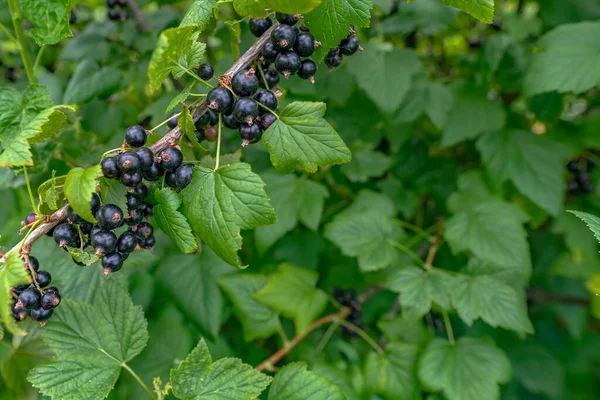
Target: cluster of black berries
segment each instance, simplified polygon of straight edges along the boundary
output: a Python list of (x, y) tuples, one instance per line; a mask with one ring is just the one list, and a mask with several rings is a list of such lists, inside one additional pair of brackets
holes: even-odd
[(110, 20), (117, 21), (125, 21), (127, 18), (127, 12), (123, 9), (127, 7), (127, 0), (106, 0), (106, 4), (108, 8), (107, 16)]
[[(334, 288), (334, 296), (336, 300), (342, 305), (351, 309), (351, 312), (348, 318), (348, 322), (361, 329), (364, 327), (361, 321), (360, 307), (360, 303), (357, 298), (355, 292), (351, 289), (345, 290), (338, 288)], [(355, 332), (344, 327), (342, 327), (342, 332), (347, 335), (353, 338), (357, 336), (356, 332)]]
[(54, 308), (60, 304), (61, 299), (59, 291), (56, 287), (48, 287), (51, 282), (51, 277), (50, 273), (39, 269), (39, 262), (35, 257), (31, 256), (25, 255), (23, 261), (23, 267), (29, 272), (30, 276), (34, 282), (33, 288), (30, 283), (19, 285), (11, 289), (14, 300), (11, 306), (12, 316), (18, 321), (22, 321), (29, 317), (35, 321), (39, 321), (44, 325), (47, 320), (52, 316)]
[(344, 39), (340, 43), (337, 47), (330, 49), (326, 55), (324, 60), (330, 71), (335, 68), (341, 65), (343, 61), (343, 56), (350, 56), (354, 54), (358, 51), (362, 51), (363, 50), (359, 43), (357, 38), (354, 33), (354, 29), (355, 28), (351, 27), (349, 35)]
[(591, 181), (591, 176), (589, 171), (595, 167), (595, 163), (587, 158), (583, 157), (578, 158), (580, 159), (572, 160), (567, 164), (567, 168), (570, 173), (570, 180), (567, 186), (569, 193), (576, 195), (589, 193), (593, 193), (595, 190), (595, 185)]

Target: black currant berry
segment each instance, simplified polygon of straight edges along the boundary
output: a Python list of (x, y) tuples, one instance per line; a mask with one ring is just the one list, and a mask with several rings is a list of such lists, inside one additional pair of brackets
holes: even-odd
[(95, 249), (96, 255), (106, 254), (112, 252), (116, 248), (117, 244), (117, 237), (114, 232), (104, 229), (94, 234), (91, 238), (91, 246)]
[(53, 313), (53, 309), (45, 309), (41, 307), (40, 307), (30, 311), (30, 316), (33, 320), (41, 322), (47, 321), (52, 315)]
[(134, 228), (134, 232), (138, 238), (142, 239), (146, 239), (152, 236), (153, 234), (153, 228), (151, 224), (147, 222), (142, 222), (135, 227)]
[(123, 224), (123, 211), (117, 206), (113, 204), (106, 204), (101, 206), (96, 214), (97, 223), (101, 228), (111, 230), (117, 228)]
[(208, 110), (208, 111), (201, 115), (197, 121), (196, 120), (195, 126), (197, 130), (203, 130), (206, 126), (210, 125), (213, 126), (217, 124), (218, 122), (218, 114), (212, 111), (213, 110)]
[(266, 18), (253, 18), (249, 20), (249, 28), (251, 32), (254, 36), (259, 37), (263, 35), (272, 25), (272, 20), (268, 17)]
[(70, 205), (67, 210), (67, 217), (70, 222), (76, 224), (80, 224), (86, 221), (84, 220), (75, 210), (74, 211)]
[(168, 171), (173, 171), (179, 167), (183, 161), (183, 156), (182, 152), (178, 149), (173, 147), (169, 147), (161, 152), (159, 156), (162, 168)]
[(240, 127), (239, 132), (240, 137), (242, 140), (242, 146), (245, 147), (249, 144), (256, 143), (261, 139), (263, 131), (260, 125), (261, 124), (245, 125), (244, 124)]
[(276, 95), (271, 90), (261, 89), (255, 94), (254, 99), (257, 103), (262, 104), (265, 108), (259, 106), (259, 114), (266, 114), (269, 110), (276, 111), (278, 104), (278, 100)]
[(141, 170), (138, 170), (138, 171), (132, 174), (128, 173), (122, 173), (120, 180), (122, 184), (128, 187), (133, 187), (141, 183), (143, 179), (143, 175)]
[(77, 16), (74, 10), (73, 9), (70, 11), (70, 15), (69, 22), (71, 25), (76, 23), (77, 21)]
[(301, 63), (301, 59), (297, 53), (293, 51), (284, 51), (279, 54), (276, 59), (275, 63), (275, 67), (279, 73), (283, 74), (287, 80), (290, 76), (295, 74), (300, 69)]
[(117, 157), (107, 157), (102, 160), (101, 165), (102, 172), (105, 178), (114, 178), (116, 179), (119, 178), (121, 172), (120, 171), (117, 165)]
[(36, 280), (38, 283), (41, 288), (48, 286), (51, 282), (51, 275), (50, 273), (46, 271), (41, 270), (36, 273)]
[(300, 68), (297, 74), (300, 78), (309, 80), (310, 82), (314, 84), (315, 80), (314, 81), (314, 76), (316, 73), (317, 69), (317, 65), (314, 61), (310, 60), (303, 60), (301, 64)]
[(93, 224), (91, 223), (86, 222), (79, 225), (79, 226), (83, 234), (87, 234), (86, 235), (90, 233), (93, 227)]
[(128, 210), (135, 210), (139, 209), (142, 203), (142, 200), (138, 197), (133, 194), (127, 192), (126, 197), (126, 203)]
[(360, 48), (359, 42), (356, 36), (355, 35), (351, 35), (344, 39), (342, 40), (339, 46), (340, 52), (341, 54), (349, 56), (355, 54)]
[(114, 8), (118, 3), (118, 1), (116, 0), (106, 0), (106, 3), (107, 7), (112, 8)]
[(23, 321), (29, 314), (29, 310), (26, 309), (22, 307), (16, 307), (16, 300), (15, 302), (11, 304), (11, 312), (14, 319), (18, 321)]
[(148, 203), (143, 203), (141, 208), (140, 209), (145, 217), (152, 216), (153, 212), (153, 205)]
[(204, 129), (200, 129), (202, 130), (195, 130), (194, 133), (195, 136), (199, 143), (200, 143), (205, 139), (204, 134)]
[(134, 153), (140, 158), (141, 164), (141, 170), (143, 171), (147, 170), (151, 167), (154, 162), (154, 155), (150, 149), (146, 147), (139, 147), (134, 150)]
[(45, 291), (45, 293), (51, 293), (58, 294), (59, 292), (58, 288), (53, 286), (52, 287), (48, 287)]
[(148, 195), (148, 188), (145, 184), (141, 184), (136, 186), (135, 186), (131, 192), (132, 194), (136, 196), (142, 200)]
[(198, 67), (198, 76), (203, 80), (208, 80), (212, 79), (214, 75), (214, 71), (212, 66), (210, 64), (204, 63)]
[(226, 114), (228, 115), (223, 115), (222, 120), (223, 124), (228, 128), (233, 129), (238, 129), (240, 125), (240, 122), (236, 120), (234, 116), (231, 114)]
[(243, 70), (236, 73), (232, 79), (231, 85), (233, 92), (237, 95), (241, 97), (246, 97), (251, 96), (258, 90), (259, 82), (254, 70), (255, 69), (250, 68), (249, 70)]
[(567, 169), (572, 172), (579, 172), (581, 169), (578, 160), (571, 160), (567, 165)]
[(290, 26), (294, 26), (300, 18), (300, 15), (296, 14), (286, 14), (277, 12), (275, 16), (276, 16), (277, 21), (282, 24), (285, 24)]
[[(39, 262), (37, 258), (33, 256), (29, 255), (28, 257), (29, 259), (29, 263), (34, 271), (38, 271), (39, 269)], [(23, 263), (24, 268), (28, 269), (27, 263), (25, 259), (24, 258)]]
[(217, 113), (229, 114), (234, 101), (233, 95), (231, 91), (224, 87), (220, 86), (213, 89), (208, 93), (207, 98), (207, 103), (209, 108)]
[(175, 171), (167, 171), (165, 175), (165, 180), (164, 180), (166, 185), (173, 188), (177, 188), (177, 183), (176, 178)]
[(41, 296), (40, 292), (35, 288), (28, 288), (21, 292), (18, 298), (16, 305), (17, 308), (21, 307), (30, 310), (36, 308), (38, 308), (40, 304)]
[(37, 221), (37, 217), (36, 213), (31, 213), (27, 215), (25, 219), (21, 224), (25, 226), (32, 224)]
[(143, 213), (138, 210), (131, 210), (129, 213), (129, 217), (125, 221), (127, 225), (132, 226), (132, 225), (136, 225), (141, 222), (142, 222), (143, 218)]
[(51, 309), (56, 307), (60, 304), (61, 300), (60, 294), (57, 292), (49, 292), (47, 289), (44, 294), (41, 298), (40, 304), (42, 308), (47, 309)]
[(174, 111), (175, 112), (171, 112), (168, 117), (167, 125), (170, 129), (174, 129), (178, 124), (178, 117), (177, 115), (178, 113)]
[(296, 36), (296, 38), (293, 49), (297, 52), (299, 56), (303, 57), (307, 57), (311, 56), (314, 52), (315, 48), (315, 40), (312, 34), (308, 32), (302, 32)]
[[(271, 89), (276, 86), (279, 82), (280, 80), (280, 76), (276, 69), (272, 68), (270, 68), (264, 72), (265, 79), (260, 79), (260, 86), (264, 88)], [(265, 80), (266, 80), (266, 86), (264, 81)]]
[(271, 125), (277, 121), (277, 117), (273, 114), (269, 112), (260, 117), (261, 119), (260, 123), (262, 128), (266, 131)]
[(146, 143), (147, 139), (147, 135), (146, 130), (142, 127), (138, 125), (134, 125), (127, 128), (125, 134), (125, 142), (130, 146), (134, 148), (143, 147)]
[(116, 21), (124, 20), (126, 18), (126, 14), (120, 10), (112, 8), (110, 10), (109, 8), (107, 15), (109, 19), (109, 20)]
[(122, 173), (126, 173), (133, 174), (140, 170), (141, 166), (141, 159), (135, 153), (131, 152), (125, 152), (120, 154), (117, 158), (117, 165), (119, 169)]
[(330, 57), (326, 57), (324, 60), (326, 65), (330, 68), (332, 69), (337, 67), (341, 65), (343, 60), (343, 56), (339, 53), (336, 53)]
[(76, 229), (71, 225), (67, 223), (61, 223), (54, 228), (53, 237), (56, 243), (61, 247), (79, 247), (81, 243), (80, 242), (79, 235)]
[(19, 295), (19, 294), (25, 290), (30, 287), (31, 284), (29, 283), (25, 284), (18, 285), (12, 288), (15, 294)]
[(271, 42), (267, 42), (264, 46), (261, 53), (263, 58), (265, 62), (271, 63), (274, 62), (279, 52)]
[(137, 238), (134, 233), (130, 231), (126, 231), (119, 236), (117, 243), (117, 250), (119, 253), (126, 254), (132, 253), (137, 245)]
[(93, 214), (95, 214), (101, 205), (101, 201), (99, 196), (95, 193), (93, 193), (90, 201), (90, 205), (92, 213)]
[(211, 126), (215, 126), (218, 124), (219, 118), (219, 114), (209, 109), (207, 113), (208, 113), (210, 118), (209, 125)]
[(149, 249), (153, 247), (155, 245), (156, 241), (155, 237), (153, 236), (150, 237), (145, 239), (138, 239), (139, 246), (145, 249)]
[(123, 264), (123, 258), (121, 254), (117, 252), (112, 252), (114, 253), (106, 254), (102, 259), (102, 265), (104, 269), (104, 275), (108, 276), (110, 273), (118, 271), (122, 268)]
[(94, 225), (91, 230), (89, 234), (90, 241), (92, 239), (90, 238), (98, 232), (102, 230), (102, 228), (100, 226), (96, 225)]
[(252, 125), (255, 119), (259, 114), (259, 107), (256, 101), (250, 98), (246, 97), (240, 97), (234, 104), (232, 114), (236, 120), (237, 120), (241, 123)]
[(193, 176), (192, 170), (193, 166), (192, 164), (182, 164), (175, 172), (175, 178), (176, 184), (179, 189), (183, 189), (191, 183)]
[(271, 41), (276, 49), (280, 51), (287, 50), (292, 48), (294, 44), (296, 36), (296, 32), (294, 28), (288, 25), (279, 25), (272, 30), (270, 35)]

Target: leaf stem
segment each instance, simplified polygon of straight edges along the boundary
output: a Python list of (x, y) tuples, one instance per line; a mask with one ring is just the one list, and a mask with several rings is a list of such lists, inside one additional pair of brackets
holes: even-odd
[(278, 120), (280, 119), (278, 114), (273, 110), (258, 102), (257, 101), (258, 106), (263, 108), (265, 109), (274, 115)]
[(37, 80), (33, 72), (32, 62), (29, 54), (27, 50), (24, 32), (22, 25), (22, 19), (20, 13), (19, 7), (16, 0), (8, 0), (9, 9), (13, 22), (16, 37), (24, 66), (28, 80), (30, 84), (37, 84)]
[(280, 334), (282, 341), (283, 339), (284, 346), (287, 346), (289, 343), (289, 339), (286, 334), (281, 323), (281, 321), (279, 317), (277, 317), (276, 320), (276, 325), (278, 330), (279, 336)]
[(221, 143), (222, 125), (222, 114), (219, 114), (218, 127), (217, 150), (216, 148), (215, 170), (215, 171), (219, 168), (220, 154)]
[(343, 320), (339, 320), (339, 324), (352, 331), (356, 333), (364, 340), (380, 355), (384, 355), (385, 353), (383, 349), (363, 330), (355, 325), (347, 321)]
[(333, 335), (340, 324), (339, 321), (334, 321), (329, 327), (323, 336), (316, 349), (316, 353), (319, 354), (321, 353)]
[(270, 91), (270, 87), (266, 79), (266, 77), (264, 73), (264, 71), (261, 64), (255, 62), (255, 64), (257, 67), (259, 71), (264, 83), (266, 88)]
[(186, 73), (192, 77), (199, 82), (203, 84), (211, 89), (215, 88), (214, 87), (213, 85), (205, 81), (195, 74), (190, 71), (190, 70), (183, 66), (178, 62), (176, 62), (176, 66), (177, 65)]
[(401, 226), (406, 229), (410, 230), (417, 234), (419, 236), (426, 240), (431, 241), (433, 240), (432, 236), (425, 230), (416, 225), (413, 224), (409, 222), (398, 219), (395, 219), (394, 222), (395, 223)]
[(24, 165), (23, 169), (26, 185), (27, 187), (30, 200), (33, 210), (36, 214), (37, 215), (39, 215), (39, 213), (36, 205), (35, 202), (31, 188), (26, 167)]
[(425, 268), (425, 263), (418, 255), (405, 245), (395, 241), (388, 239), (387, 242), (394, 247), (395, 247), (407, 254), (421, 266)]
[(8, 30), (1, 22), (0, 24), (0, 31), (4, 32), (7, 37), (12, 41), (18, 45), (18, 41), (17, 40)]
[(182, 112), (175, 114), (171, 116), (165, 120), (161, 122), (161, 123), (150, 130), (150, 132), (154, 132), (157, 129), (163, 126), (169, 122), (172, 118), (175, 118), (182, 114), (180, 113)]
[(442, 313), (446, 330), (449, 342), (452, 344), (455, 344), (455, 340), (453, 330), (449, 316), (447, 311), (443, 310)]
[(47, 46), (46, 45), (42, 45), (36, 57), (35, 62), (33, 68), (34, 73), (38, 70), (43, 54)]
[(122, 361), (121, 366), (127, 370), (134, 378), (144, 389), (150, 396), (153, 400), (157, 399), (155, 395), (141, 379), (134, 371), (131, 367), (129, 367), (127, 363), (123, 362)]

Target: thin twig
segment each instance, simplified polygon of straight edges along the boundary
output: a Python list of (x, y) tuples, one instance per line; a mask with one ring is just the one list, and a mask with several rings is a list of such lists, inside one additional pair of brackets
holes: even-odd
[(554, 294), (540, 291), (536, 289), (527, 289), (527, 300), (538, 303), (541, 302), (550, 302), (563, 303), (567, 304), (588, 306), (590, 302), (589, 298), (581, 297), (576, 297), (558, 294)]
[(131, 11), (134, 17), (134, 18), (142, 31), (148, 31), (150, 28), (143, 14), (137, 4), (135, 0), (127, 0), (127, 3), (128, 7)]
[(440, 239), (442, 234), (443, 228), (443, 224), (439, 224), (432, 244), (427, 255), (424, 267), (425, 270), (429, 270), (431, 269), (436, 255), (440, 245)]

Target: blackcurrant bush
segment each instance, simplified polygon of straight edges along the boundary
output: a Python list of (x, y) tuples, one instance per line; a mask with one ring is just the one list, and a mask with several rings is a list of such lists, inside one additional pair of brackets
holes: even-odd
[(160, 156), (161, 167), (168, 171), (173, 171), (179, 167), (183, 161), (183, 156), (182, 152), (178, 149), (173, 147), (169, 147), (161, 152), (159, 158)]
[(132, 194), (136, 196), (142, 200), (148, 195), (148, 188), (145, 184), (141, 184), (136, 186), (135, 186), (131, 192)]
[(265, 62), (271, 63), (274, 62), (279, 52), (271, 42), (267, 42), (264, 46), (261, 53), (263, 58)]
[(143, 239), (138, 239), (138, 242), (141, 248), (149, 249), (153, 247), (155, 245), (156, 241), (155, 237), (153, 236), (151, 236), (151, 237)]
[(147, 135), (146, 130), (142, 127), (138, 125), (134, 125), (127, 128), (125, 134), (125, 142), (130, 146), (134, 148), (143, 147), (146, 143), (147, 139)]
[(139, 147), (134, 150), (134, 153), (140, 158), (141, 164), (141, 170), (143, 171), (147, 170), (151, 167), (154, 162), (154, 155), (150, 149), (146, 147)]
[(259, 106), (259, 114), (265, 114), (271, 110), (276, 111), (278, 104), (278, 100), (276, 95), (271, 90), (261, 89), (255, 94), (254, 99), (257, 103), (262, 104), (265, 108)]
[(130, 231), (126, 231), (119, 236), (117, 243), (117, 250), (119, 253), (126, 254), (132, 253), (137, 245), (137, 238), (134, 233)]
[(233, 129), (238, 129), (240, 125), (240, 122), (236, 120), (234, 116), (231, 114), (226, 114), (228, 115), (223, 115), (222, 120), (223, 124), (228, 128)]
[(340, 52), (341, 54), (349, 56), (355, 54), (360, 48), (359, 42), (356, 36), (355, 35), (351, 35), (344, 39), (342, 40), (339, 46)]
[(296, 14), (289, 14), (281, 13), (277, 12), (275, 16), (276, 16), (277, 21), (282, 24), (285, 24), (291, 26), (295, 25), (300, 18), (300, 15)]
[(170, 187), (175, 188), (177, 188), (177, 183), (176, 178), (175, 171), (167, 171), (165, 175), (165, 184)]
[(265, 79), (266, 81), (266, 86), (264, 80), (260, 79), (260, 86), (264, 88), (271, 89), (274, 87), (278, 84), (280, 80), (280, 76), (276, 69), (272, 68), (270, 68), (264, 72)]
[(52, 315), (53, 313), (53, 309), (45, 309), (41, 307), (40, 307), (30, 311), (30, 316), (33, 320), (41, 322), (47, 321)]
[(79, 235), (76, 229), (71, 225), (67, 223), (61, 223), (54, 228), (53, 237), (56, 243), (61, 247), (80, 247), (80, 240)]
[(255, 69), (250, 68), (249, 70), (243, 70), (236, 73), (232, 79), (231, 85), (233, 92), (237, 95), (241, 97), (246, 97), (251, 96), (258, 90), (259, 82), (254, 70)]
[(126, 173), (133, 174), (140, 170), (141, 166), (141, 161), (137, 154), (128, 151), (120, 154), (117, 158), (117, 165), (119, 169), (122, 173)]
[(47, 309), (51, 309), (56, 307), (60, 304), (61, 300), (60, 294), (57, 292), (48, 292), (48, 290), (46, 290), (44, 294), (41, 298), (40, 304), (42, 308)]
[(147, 222), (141, 222), (141, 223), (134, 227), (134, 231), (137, 237), (141, 239), (146, 239), (152, 236), (153, 234), (153, 228), (151, 224)]
[(229, 114), (234, 101), (233, 93), (225, 87), (220, 86), (213, 89), (208, 93), (207, 97), (207, 101), (208, 107), (212, 110), (217, 113)]
[(239, 132), (240, 137), (242, 140), (242, 146), (245, 147), (250, 144), (258, 142), (261, 138), (263, 133), (262, 128), (260, 124), (246, 125), (244, 124), (240, 127)]
[(142, 182), (143, 178), (143, 175), (141, 170), (139, 170), (133, 174), (129, 173), (122, 173), (120, 180), (122, 184), (128, 187), (133, 187), (137, 185)]
[(141, 208), (140, 209), (145, 217), (152, 216), (153, 212), (153, 205), (149, 203), (143, 203)]
[(277, 121), (277, 117), (273, 114), (269, 112), (260, 117), (261, 119), (260, 123), (262, 128), (266, 131), (271, 125)]
[(259, 37), (263, 35), (272, 25), (272, 20), (268, 17), (266, 18), (253, 18), (249, 20), (249, 28), (251, 32), (254, 36)]
[(123, 265), (123, 258), (121, 254), (117, 252), (112, 252), (114, 253), (106, 254), (102, 259), (102, 265), (104, 269), (104, 275), (108, 275), (113, 272), (119, 271)]
[(105, 178), (113, 178), (117, 179), (120, 175), (120, 171), (117, 165), (117, 157), (107, 157), (102, 160), (101, 165), (102, 172)]
[(237, 120), (241, 123), (252, 125), (255, 119), (259, 114), (259, 108), (258, 103), (254, 100), (250, 98), (246, 97), (240, 97), (234, 104), (232, 114), (236, 120)]
[(48, 286), (51, 282), (51, 275), (50, 273), (46, 271), (41, 270), (36, 272), (36, 280), (38, 283), (41, 288)]
[(174, 129), (178, 124), (178, 117), (177, 115), (178, 113), (174, 111), (175, 112), (171, 112), (168, 117), (167, 125), (170, 129)]
[(205, 139), (204, 134), (204, 129), (198, 130), (199, 129), (195, 130), (194, 134), (199, 143), (203, 141)]
[(297, 53), (293, 51), (284, 51), (279, 54), (276, 59), (275, 63), (275, 67), (279, 73), (283, 74), (287, 80), (290, 76), (295, 74), (300, 69), (301, 63), (301, 59)]
[(130, 226), (135, 225), (143, 221), (143, 213), (138, 210), (132, 210), (129, 212), (129, 216), (130, 217), (125, 220), (126, 224)]
[(112, 252), (116, 248), (117, 244), (117, 237), (115, 233), (111, 230), (103, 229), (91, 237), (91, 246), (95, 249), (96, 255), (106, 254)]
[[(39, 262), (37, 258), (33, 256), (29, 255), (28, 257), (29, 259), (29, 263), (34, 271), (38, 271), (39, 269)], [(28, 269), (27, 264), (25, 260), (23, 260), (24, 267), (27, 269)]]
[(308, 32), (302, 32), (296, 36), (296, 37), (293, 49), (299, 56), (304, 57), (309, 57), (314, 53), (315, 49), (315, 40), (312, 34)]
[(288, 25), (280, 25), (272, 29), (270, 37), (271, 41), (276, 49), (281, 51), (291, 49), (294, 44), (296, 36), (296, 32), (294, 28)]
[(16, 305), (17, 308), (22, 307), (29, 310), (31, 309), (38, 308), (40, 304), (41, 296), (40, 292), (35, 288), (28, 288), (21, 292), (18, 298)]
[(303, 60), (301, 64), (300, 68), (298, 72), (298, 76), (303, 79), (307, 79), (312, 83), (314, 83), (314, 76), (316, 73), (317, 69), (317, 65), (314, 61), (310, 60)]
[(101, 228), (111, 230), (117, 228), (123, 224), (123, 211), (117, 206), (113, 204), (106, 204), (101, 206), (96, 214), (97, 223)]
[(343, 60), (343, 56), (339, 53), (336, 54), (330, 57), (326, 57), (324, 60), (326, 65), (332, 69), (337, 67), (341, 65)]
[(203, 80), (208, 80), (212, 79), (214, 75), (214, 71), (212, 66), (210, 64), (204, 63), (198, 67), (198, 76)]
[(175, 178), (178, 189), (183, 189), (191, 183), (193, 176), (192, 170), (193, 166), (192, 164), (184, 164), (178, 168), (175, 172)]
[(126, 203), (128, 210), (135, 210), (139, 209), (142, 203), (142, 200), (138, 197), (131, 193), (127, 193), (125, 197), (126, 197)]
[(85, 221), (75, 210), (74, 211), (70, 205), (67, 210), (67, 217), (71, 223), (78, 224), (85, 222)]

